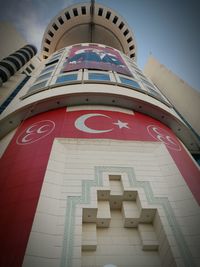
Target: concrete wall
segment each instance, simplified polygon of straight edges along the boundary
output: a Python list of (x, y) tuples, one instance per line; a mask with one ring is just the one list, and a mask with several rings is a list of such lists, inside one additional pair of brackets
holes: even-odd
[(27, 75), (23, 74), (18, 73), (13, 76), (5, 83), (0, 87), (0, 105), (3, 104), (3, 103), (7, 98), (15, 89), (24, 79), (26, 76)]
[[(15, 75), (11, 76), (7, 82), (3, 83), (0, 87), (0, 105), (2, 105), (5, 100), (9, 97), (19, 84), (23, 81), (25, 77), (34, 75), (34, 73), (37, 69), (37, 68), (40, 63), (40, 62), (37, 56), (34, 56), (31, 60), (24, 65)], [(31, 73), (26, 72), (26, 69), (31, 63), (35, 68)], [(12, 100), (17, 99), (19, 102), (19, 97), (20, 93), (18, 93), (18, 95)], [(14, 109), (15, 111), (17, 107), (15, 103), (14, 105)], [(12, 105), (12, 102), (9, 104)], [(22, 88), (21, 90), (23, 90)], [(29, 68), (30, 70), (30, 67)]]
[(178, 111), (200, 136), (200, 125), (199, 121), (200, 107), (200, 93), (191, 87), (177, 76), (169, 70), (163, 65), (158, 62), (154, 57), (150, 57), (144, 69), (144, 73), (156, 84), (164, 95), (165, 95)]
[(36, 213), (24, 259), (23, 267), (32, 267), (36, 266), (45, 267), (67, 266), (74, 267), (104, 266), (111, 263), (119, 267), (148, 266), (197, 266), (200, 262), (198, 251), (199, 241), (198, 235), (199, 229), (199, 208), (176, 166), (164, 145), (158, 143), (146, 142), (103, 140), (63, 139), (56, 139), (53, 145)]
[(0, 34), (1, 38), (0, 53), (0, 60), (1, 60), (9, 55), (27, 44), (26, 40), (21, 36), (11, 24), (3, 22), (1, 22), (0, 25)]

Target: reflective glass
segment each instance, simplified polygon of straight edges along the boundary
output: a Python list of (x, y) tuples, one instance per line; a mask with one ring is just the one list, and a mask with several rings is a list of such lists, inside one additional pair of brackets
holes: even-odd
[(97, 80), (110, 81), (110, 78), (108, 74), (96, 73), (88, 73), (88, 79), (91, 80)]
[(64, 83), (65, 82), (77, 80), (77, 74), (67, 74), (69, 75), (64, 75), (57, 78), (56, 83)]
[(121, 83), (131, 86), (135, 88), (139, 88), (140, 89), (141, 88), (137, 82), (133, 80), (126, 78), (123, 77), (119, 77), (121, 82)]
[(42, 88), (46, 86), (47, 81), (43, 81), (43, 82), (36, 84), (31, 87), (30, 88), (28, 92), (28, 93), (38, 89)]
[(55, 65), (53, 66), (52, 66), (44, 68), (40, 74), (44, 73), (48, 71), (50, 71), (54, 69), (56, 65)]
[(51, 76), (52, 72), (48, 72), (48, 73), (41, 75), (37, 78), (35, 82), (37, 82), (41, 80), (49, 78)]

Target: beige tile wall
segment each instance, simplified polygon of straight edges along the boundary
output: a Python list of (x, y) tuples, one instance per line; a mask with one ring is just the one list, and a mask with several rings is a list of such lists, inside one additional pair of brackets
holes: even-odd
[(141, 249), (142, 245), (140, 236), (138, 230), (135, 228), (124, 228), (122, 214), (120, 210), (111, 210), (111, 223), (109, 228), (97, 228), (97, 248), (95, 252), (82, 252), (82, 267), (95, 266), (103, 266), (107, 264), (114, 264), (117, 266), (136, 266), (150, 264), (147, 266), (161, 266), (159, 257), (158, 252), (154, 251), (150, 251), (147, 253)]
[[(173, 211), (180, 230), (193, 257), (193, 261), (198, 264), (200, 259), (198, 251), (199, 246), (199, 207), (187, 187), (180, 173), (176, 167), (166, 148), (162, 144), (151, 142), (121, 141), (105, 140), (57, 139), (54, 143), (48, 165), (33, 225), (24, 260), (23, 267), (69, 266), (73, 267), (88, 266), (102, 266), (107, 263), (113, 263), (119, 267), (136, 266), (184, 266), (184, 262), (164, 209), (160, 206), (150, 205), (146, 194), (142, 187), (130, 187), (126, 172), (121, 173), (122, 180), (121, 185), (128, 199), (130, 189), (132, 193), (131, 200), (135, 200), (140, 210), (145, 212), (150, 209), (158, 210), (154, 215), (153, 225), (159, 245), (159, 251), (144, 251), (141, 244), (150, 239), (156, 241), (152, 230), (146, 236), (140, 228), (123, 228), (123, 213), (119, 210), (111, 210), (110, 228), (96, 228), (97, 251), (81, 251), (81, 246), (84, 239), (84, 226), (82, 222), (85, 211), (92, 209), (95, 219), (98, 213), (97, 189), (104, 193), (103, 199), (110, 191), (109, 174), (115, 175), (120, 173), (111, 173), (104, 171), (103, 176), (103, 186), (99, 188), (93, 188), (90, 192), (90, 204), (81, 204), (76, 206), (75, 214), (73, 242), (71, 244), (72, 254), (68, 255), (72, 258), (71, 264), (67, 266), (61, 257), (69, 251), (63, 251), (66, 240), (65, 232), (66, 212), (70, 206), (69, 197), (78, 197), (82, 195), (82, 182), (88, 180), (94, 180), (94, 166), (107, 166), (133, 168), (138, 182), (148, 182), (153, 191), (154, 197), (167, 197)], [(174, 188), (178, 190), (177, 194)]]

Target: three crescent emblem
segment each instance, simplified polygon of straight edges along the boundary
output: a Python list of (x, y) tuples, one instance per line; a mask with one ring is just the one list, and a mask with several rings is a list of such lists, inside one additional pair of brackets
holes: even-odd
[(155, 139), (160, 142), (164, 143), (167, 147), (173, 150), (180, 151), (181, 149), (181, 147), (178, 142), (175, 138), (171, 137), (167, 131), (157, 126), (153, 125), (149, 125), (147, 128), (148, 133)]
[(33, 143), (45, 137), (51, 133), (54, 129), (55, 128), (55, 124), (53, 121), (49, 120), (42, 120), (44, 121), (40, 121), (33, 124), (24, 130), (18, 137), (16, 141), (17, 144), (20, 145), (25, 145)]

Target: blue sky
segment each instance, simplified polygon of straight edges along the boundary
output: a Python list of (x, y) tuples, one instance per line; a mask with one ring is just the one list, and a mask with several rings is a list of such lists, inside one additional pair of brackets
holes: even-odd
[[(113, 9), (123, 16), (133, 31), (135, 35), (137, 46), (137, 61), (138, 65), (142, 70), (150, 53), (159, 61), (194, 88), (200, 91), (200, 33), (199, 29), (200, 23), (200, 2), (197, 0), (170, 0), (166, 1), (162, 0), (101, 0), (97, 1)], [(1, 0), (0, 20), (7, 21), (13, 23), (18, 31), (23, 35), (28, 42), (36, 45), (39, 51), (42, 37), (46, 27), (52, 18), (64, 8), (72, 4), (80, 2), (76, 0), (6, 0), (8, 1)]]

